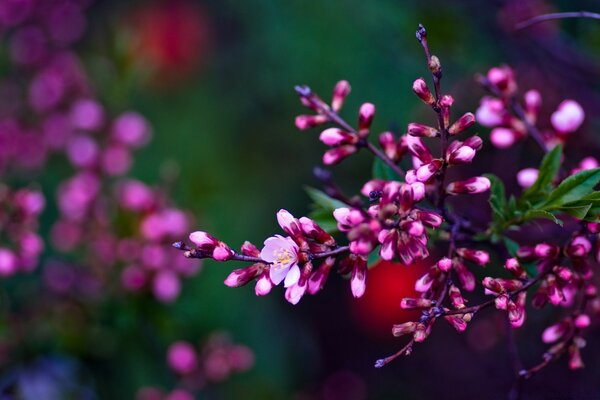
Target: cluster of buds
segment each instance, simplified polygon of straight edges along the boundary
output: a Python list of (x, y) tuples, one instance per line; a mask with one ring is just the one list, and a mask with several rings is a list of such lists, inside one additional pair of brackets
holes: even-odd
[(4, 240), (0, 248), (0, 277), (6, 277), (11, 276), (18, 272), (28, 272), (37, 267), (39, 257), (44, 248), (44, 243), (38, 232), (38, 219), (45, 206), (45, 199), (42, 193), (36, 190), (25, 188), (14, 191), (5, 185), (0, 183), (0, 234)]
[[(463, 141), (455, 140), (443, 148), (444, 151), (441, 158), (434, 158), (430, 150), (422, 141), (421, 137), (439, 138), (444, 134), (446, 140), (450, 137), (460, 134), (475, 124), (475, 116), (471, 113), (466, 113), (450, 125), (450, 110), (454, 100), (450, 95), (444, 95), (437, 101), (432, 102), (433, 96), (424, 79), (420, 78), (413, 83), (413, 89), (419, 98), (439, 113), (440, 126), (436, 128), (418, 123), (410, 123), (407, 129), (406, 146), (412, 157), (414, 169), (408, 170), (406, 176), (406, 181), (410, 183), (417, 181), (422, 182), (428, 187), (432, 186), (436, 177), (443, 176), (446, 168), (471, 163), (477, 152), (481, 149), (483, 142), (478, 136), (472, 136)], [(474, 177), (465, 180), (452, 182), (445, 187), (445, 193), (451, 195), (482, 193), (490, 189), (490, 180), (484, 177)]]
[[(542, 96), (537, 90), (533, 89), (524, 93), (522, 106), (517, 97), (518, 88), (513, 70), (507, 66), (490, 68), (485, 77), (479, 77), (480, 82), (491, 94), (482, 98), (476, 114), (477, 120), (481, 125), (492, 128), (490, 139), (493, 145), (502, 149), (511, 147), (512, 145), (528, 136), (533, 128), (537, 131), (538, 120), (542, 103)], [(561, 102), (551, 116), (550, 121), (551, 129), (540, 132), (540, 138), (546, 149), (550, 148), (559, 143), (564, 143), (581, 125), (586, 117), (583, 109), (576, 101), (568, 99)]]
[(333, 122), (341, 126), (325, 129), (319, 136), (320, 141), (331, 148), (323, 154), (323, 163), (327, 165), (337, 164), (350, 155), (355, 153), (359, 147), (367, 145), (365, 141), (369, 134), (375, 111), (375, 106), (370, 103), (363, 103), (359, 109), (358, 122), (358, 128), (354, 129), (341, 120), (337, 114), (341, 109), (351, 89), (348, 81), (339, 81), (334, 88), (331, 105), (327, 104), (315, 94), (306, 86), (296, 88), (303, 105), (317, 113), (313, 115), (301, 115), (296, 118), (297, 129), (304, 130), (329, 122)]
[[(250, 242), (243, 243), (240, 253), (235, 252), (225, 243), (202, 231), (192, 232), (188, 237), (194, 245), (193, 249), (182, 242), (175, 242), (174, 247), (185, 252), (187, 258), (209, 258), (219, 261), (235, 260), (253, 262), (250, 266), (234, 270), (225, 280), (226, 286), (239, 287), (256, 280), (255, 295), (262, 296), (268, 294), (273, 287), (283, 282), (286, 289), (285, 297), (291, 304), (297, 304), (306, 293), (315, 294), (323, 287), (335, 260), (334, 256), (347, 249), (339, 247), (333, 237), (311, 219), (306, 217), (296, 218), (286, 210), (282, 209), (277, 214), (277, 220), (281, 228), (288, 236), (275, 235), (266, 239), (262, 251)], [(366, 270), (366, 260), (353, 262), (352, 271), (362, 270), (361, 264)], [(325, 259), (317, 268), (313, 262), (318, 259)], [(357, 271), (352, 274), (361, 275)]]

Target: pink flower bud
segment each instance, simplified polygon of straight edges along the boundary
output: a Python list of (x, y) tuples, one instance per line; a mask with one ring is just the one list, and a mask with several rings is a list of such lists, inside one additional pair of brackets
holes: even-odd
[(463, 297), (459, 288), (454, 285), (451, 285), (449, 289), (448, 294), (453, 305), (456, 309), (460, 309), (465, 308), (465, 301)]
[(302, 283), (301, 284), (299, 280), (296, 284), (290, 286), (286, 289), (285, 296), (286, 300), (291, 304), (295, 305), (299, 302), (306, 292), (307, 286), (307, 282)]
[(575, 343), (570, 346), (569, 347), (569, 368), (572, 370), (576, 370), (584, 368), (584, 364), (581, 357), (581, 353), (579, 348), (576, 343)]
[(194, 400), (195, 396), (193, 394), (186, 390), (182, 389), (176, 389), (172, 391), (163, 399), (166, 400)]
[(183, 341), (179, 341), (174, 343), (169, 347), (167, 355), (167, 361), (170, 368), (177, 373), (182, 374), (188, 374), (194, 371), (198, 367), (198, 362), (196, 352), (194, 348), (190, 343)]
[(278, 223), (284, 232), (288, 234), (293, 237), (296, 236), (301, 235), (301, 230), (300, 223), (291, 213), (284, 209), (280, 209), (277, 214), (277, 219)]
[(478, 136), (472, 136), (464, 141), (464, 145), (470, 147), (475, 150), (477, 151), (481, 149), (483, 144), (483, 140)]
[(537, 245), (536, 245), (534, 249), (534, 251), (535, 255), (539, 258), (553, 258), (557, 256), (560, 250), (556, 245), (545, 243), (541, 243)]
[(505, 149), (511, 147), (518, 139), (518, 134), (513, 130), (508, 128), (499, 127), (492, 129), (490, 136), (490, 140), (492, 144), (496, 147), (500, 149)]
[(448, 316), (444, 316), (444, 319), (448, 322), (459, 332), (463, 332), (465, 331), (467, 327), (467, 323), (462, 317), (455, 315), (450, 315)]
[(363, 138), (367, 136), (373, 120), (375, 112), (375, 106), (370, 103), (364, 103), (360, 108), (359, 112), (358, 127), (359, 125), (358, 133), (361, 138)]
[(69, 160), (75, 167), (82, 168), (90, 167), (94, 166), (98, 158), (99, 152), (98, 146), (95, 140), (88, 136), (80, 135), (72, 138), (67, 145), (67, 153)]
[(356, 145), (344, 145), (342, 146), (333, 148), (324, 153), (322, 160), (325, 165), (331, 165), (336, 164), (340, 162), (347, 157), (357, 151)]
[(468, 146), (462, 146), (449, 154), (447, 154), (446, 158), (447, 162), (451, 165), (458, 165), (470, 163), (473, 159), (476, 153), (474, 149)]
[(364, 184), (360, 191), (365, 197), (370, 197), (371, 192), (381, 192), (383, 189), (386, 183), (386, 181), (379, 179), (374, 179), (369, 181)]
[(412, 322), (407, 322), (400, 324), (393, 325), (392, 330), (392, 332), (393, 336), (398, 337), (408, 334), (412, 334), (416, 329), (417, 328), (417, 324), (418, 323), (410, 321)]
[(447, 193), (452, 195), (465, 194), (476, 194), (485, 192), (489, 190), (491, 183), (488, 178), (482, 177), (474, 177), (463, 181), (459, 181), (453, 182), (448, 185), (446, 189)]
[(271, 290), (273, 286), (273, 284), (270, 279), (268, 270), (265, 270), (257, 281), (255, 287), (255, 294), (258, 296), (263, 296), (268, 294)]
[(562, 266), (554, 266), (553, 271), (560, 280), (564, 282), (568, 282), (571, 280), (573, 276), (573, 272), (570, 268)]
[(413, 310), (429, 308), (433, 306), (434, 302), (430, 299), (418, 298), (403, 298), (400, 303), (400, 308), (404, 310)]
[(416, 209), (415, 214), (418, 219), (425, 224), (433, 228), (437, 228), (442, 224), (443, 220), (442, 216), (436, 213), (427, 211), (417, 210)]
[(443, 95), (440, 100), (440, 106), (443, 107), (448, 108), (452, 106), (454, 102), (454, 100), (452, 96), (450, 95)]
[(317, 270), (313, 272), (308, 280), (308, 291), (311, 295), (315, 294), (323, 288), (326, 282), (330, 272), (335, 263), (335, 258), (329, 256), (320, 266)]
[(425, 185), (421, 182), (415, 182), (410, 184), (410, 186), (412, 189), (413, 197), (413, 201), (416, 203), (424, 199), (426, 194), (425, 187)]
[(426, 273), (420, 278), (415, 282), (415, 289), (417, 292), (424, 293), (428, 291), (433, 283), (433, 279), (429, 273)]
[(429, 329), (427, 329), (426, 325), (422, 323), (418, 323), (415, 330), (413, 337), (416, 343), (417, 342), (423, 342), (427, 337), (429, 333)]
[(351, 92), (351, 87), (347, 80), (340, 80), (335, 86), (333, 91), (332, 102), (331, 104), (333, 111), (338, 112), (342, 107), (346, 98)]
[(494, 86), (501, 92), (505, 95), (511, 95), (516, 91), (517, 87), (514, 77), (514, 74), (511, 68), (507, 66), (501, 66), (492, 68), (488, 71), (487, 78), (489, 80), (490, 84)]
[(319, 138), (321, 142), (329, 146), (339, 146), (343, 144), (355, 144), (359, 139), (353, 134), (349, 133), (337, 128), (328, 128), (321, 133)]
[(219, 241), (207, 233), (202, 231), (196, 231), (189, 234), (189, 239), (201, 250), (212, 251)]
[(130, 265), (123, 269), (121, 273), (121, 283), (123, 287), (127, 290), (132, 291), (138, 291), (146, 284), (147, 280), (146, 273), (144, 269), (138, 266), (134, 265)]
[(523, 188), (529, 188), (534, 184), (537, 179), (539, 174), (539, 170), (534, 168), (527, 168), (522, 170), (517, 173), (517, 180), (519, 185)]
[(317, 115), (300, 115), (296, 117), (295, 122), (296, 127), (300, 130), (307, 130), (325, 123), (328, 121), (328, 117), (324, 115), (319, 114)]
[(413, 136), (420, 137), (439, 137), (439, 131), (432, 127), (423, 124), (415, 123), (409, 123), (407, 130), (408, 134)]
[(573, 132), (579, 128), (585, 119), (585, 113), (582, 107), (575, 100), (565, 100), (560, 104), (555, 112), (551, 116), (551, 122), (554, 128), (560, 133), (564, 134)]
[(18, 260), (15, 254), (11, 250), (4, 248), (0, 248), (0, 276), (4, 277), (13, 275), (17, 271), (18, 265)]
[(149, 141), (151, 134), (151, 130), (149, 125), (145, 118), (139, 114), (134, 112), (125, 112), (115, 119), (112, 128), (112, 136), (120, 143), (133, 148), (143, 147)]
[(306, 217), (301, 217), (299, 220), (303, 234), (310, 238), (311, 238), (320, 243), (325, 244), (331, 246), (335, 245), (335, 241), (331, 235), (325, 231), (314, 221)]
[(475, 287), (475, 278), (472, 272), (467, 269), (463, 263), (459, 261), (455, 261), (453, 265), (455, 270), (457, 274), (462, 287), (468, 291), (473, 291)]
[(451, 259), (447, 257), (444, 257), (438, 261), (437, 265), (442, 271), (447, 272), (452, 268), (452, 261)]
[(80, 99), (75, 102), (71, 108), (70, 115), (71, 123), (73, 127), (88, 131), (95, 131), (99, 129), (104, 122), (104, 111), (101, 105), (96, 101), (89, 99)]
[(506, 112), (505, 106), (503, 102), (499, 99), (494, 98), (487, 96), (481, 99), (479, 107), (476, 112), (476, 121), (482, 125), (486, 127), (492, 128), (499, 125), (503, 123)]
[(516, 258), (510, 258), (508, 259), (507, 259), (504, 265), (507, 270), (517, 277), (522, 278), (526, 278), (527, 276), (526, 272), (524, 270)]
[(414, 81), (413, 86), (413, 90), (418, 97), (425, 103), (429, 105), (433, 105), (435, 103), (435, 99), (428, 87), (424, 79), (423, 78), (419, 78)]
[(213, 249), (212, 254), (212, 258), (217, 261), (226, 261), (232, 258), (234, 254), (234, 253), (227, 245), (222, 242), (218, 242), (220, 243)]
[(421, 182), (426, 182), (434, 176), (443, 166), (443, 162), (439, 159), (435, 159), (429, 163), (424, 165), (417, 169), (416, 173), (417, 179)]
[(593, 157), (589, 157), (583, 158), (579, 164), (579, 168), (582, 170), (589, 170), (594, 169), (600, 167), (598, 160)]
[(547, 296), (550, 303), (554, 305), (558, 305), (566, 299), (563, 292), (557, 284), (556, 279), (553, 275), (548, 275), (545, 281), (547, 285), (546, 292), (547, 290)]
[(586, 257), (590, 253), (592, 249), (592, 245), (590, 241), (584, 236), (577, 236), (567, 245), (566, 252), (570, 257), (574, 257), (579, 258)]
[(542, 341), (545, 343), (552, 343), (557, 341), (563, 337), (567, 332), (571, 324), (567, 321), (562, 321), (558, 323), (550, 326), (543, 331), (542, 336)]
[(175, 273), (169, 270), (160, 271), (154, 278), (152, 290), (154, 295), (159, 301), (164, 302), (171, 302), (175, 300), (179, 295), (181, 288), (181, 284), (179, 279)]
[(255, 245), (248, 241), (246, 241), (242, 244), (241, 249), (241, 251), (243, 255), (257, 257), (261, 256), (260, 255), (260, 251)]
[(455, 135), (460, 133), (466, 130), (470, 127), (475, 124), (475, 115), (472, 113), (467, 113), (462, 116), (453, 124), (449, 127), (448, 132), (451, 135)]
[(233, 287), (238, 287), (243, 286), (247, 284), (262, 274), (262, 266), (258, 264), (255, 264), (248, 267), (237, 269), (231, 272), (225, 280), (224, 282), (226, 286)]
[(410, 135), (406, 135), (406, 141), (409, 151), (418, 159), (423, 163), (428, 163), (432, 161), (433, 157), (429, 149), (425, 146), (420, 138)]
[(357, 257), (352, 271), (351, 280), (351, 289), (352, 293), (355, 298), (360, 298), (364, 294), (366, 287), (367, 270), (367, 266), (366, 259), (362, 257)]
[(379, 143), (387, 157), (395, 161), (398, 161), (400, 157), (399, 147), (394, 136), (392, 132), (384, 132), (379, 135)]
[(525, 108), (528, 115), (534, 122), (540, 110), (542, 101), (540, 93), (536, 90), (530, 90), (525, 93), (524, 98), (525, 104)]
[(576, 317), (574, 322), (575, 326), (579, 329), (583, 329), (589, 327), (591, 322), (590, 317), (586, 314), (581, 314)]

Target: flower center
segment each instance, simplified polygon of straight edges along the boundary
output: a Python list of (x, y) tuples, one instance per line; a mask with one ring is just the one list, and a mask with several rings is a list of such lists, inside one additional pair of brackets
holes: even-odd
[(276, 260), (274, 261), (273, 266), (274, 269), (277, 270), (284, 268), (295, 260), (295, 256), (291, 250), (284, 248), (280, 248), (273, 251), (273, 254)]

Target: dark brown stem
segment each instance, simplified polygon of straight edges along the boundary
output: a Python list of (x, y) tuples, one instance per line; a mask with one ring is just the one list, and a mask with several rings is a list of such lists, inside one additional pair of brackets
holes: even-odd
[[(349, 251), (349, 246), (339, 246), (331, 250), (323, 252), (309, 255), (311, 259), (316, 260), (339, 255)], [(229, 260), (241, 261), (245, 262), (258, 263), (270, 264), (270, 263), (258, 257), (249, 256), (237, 253), (234, 253), (233, 257)], [(211, 258), (211, 254), (204, 253), (196, 249), (187, 249), (186, 253), (186, 257), (191, 258)]]
[(380, 368), (384, 366), (392, 361), (398, 357), (405, 354), (408, 355), (411, 353), (413, 345), (414, 345), (415, 341), (416, 340), (412, 339), (406, 345), (397, 352), (394, 354), (384, 358), (376, 361), (375, 366), (376, 368)]
[[(451, 310), (446, 311), (441, 314), (442, 316), (449, 315), (453, 315), (474, 314), (483, 309), (491, 306), (495, 304), (495, 298), (492, 299), (474, 306), (469, 307), (461, 309)], [(526, 283), (520, 288), (508, 293), (509, 297), (513, 297), (519, 293), (528, 290), (532, 286), (538, 282), (549, 273), (552, 271), (550, 267), (544, 271), (539, 273), (534, 277), (526, 281)]]
[[(300, 87), (295, 90), (310, 101), (317, 108), (318, 112), (328, 117), (329, 120), (348, 132), (358, 135), (356, 130), (318, 97), (312, 93), (308, 87)], [(389, 166), (398, 176), (403, 177), (405, 176), (405, 172), (392, 160), (374, 145), (366, 140), (365, 140), (362, 146), (369, 150), (373, 154)]]
[(578, 12), (574, 12), (552, 13), (540, 15), (531, 18), (526, 20), (519, 23), (515, 26), (515, 31), (521, 30), (542, 22), (553, 20), (573, 18), (588, 18), (600, 20), (600, 14), (586, 11), (580, 11)]

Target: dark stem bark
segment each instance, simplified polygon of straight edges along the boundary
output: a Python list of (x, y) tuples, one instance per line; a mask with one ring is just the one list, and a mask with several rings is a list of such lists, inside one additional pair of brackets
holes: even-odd
[(588, 18), (593, 19), (600, 20), (600, 14), (586, 11), (580, 11), (578, 12), (574, 12), (552, 13), (540, 15), (531, 18), (526, 20), (519, 23), (515, 26), (515, 31), (521, 30), (542, 22), (553, 20), (565, 19), (572, 18)]

